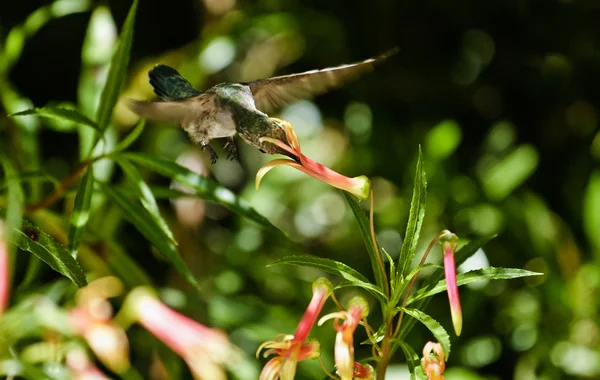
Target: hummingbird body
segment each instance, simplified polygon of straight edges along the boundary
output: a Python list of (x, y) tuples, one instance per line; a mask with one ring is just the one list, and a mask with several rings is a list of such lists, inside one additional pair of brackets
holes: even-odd
[(128, 106), (140, 116), (151, 120), (178, 123), (189, 135), (192, 141), (208, 150), (214, 163), (217, 157), (216, 152), (209, 145), (211, 138), (230, 138), (226, 146), (229, 150), (228, 156), (235, 156), (235, 146), (231, 140), (237, 133), (249, 144), (266, 153), (282, 153), (278, 147), (269, 143), (260, 143), (261, 136), (286, 141), (285, 132), (280, 124), (270, 119), (266, 112), (279, 108), (293, 101), (319, 94), (338, 86), (344, 81), (355, 77), (373, 68), (374, 64), (394, 54), (394, 50), (386, 54), (357, 63), (321, 70), (315, 70), (303, 73), (263, 79), (245, 83), (220, 83), (203, 92), (197, 90), (173, 68), (163, 65), (157, 65), (148, 73), (150, 82), (155, 92), (162, 100), (158, 102), (146, 102), (131, 100)]

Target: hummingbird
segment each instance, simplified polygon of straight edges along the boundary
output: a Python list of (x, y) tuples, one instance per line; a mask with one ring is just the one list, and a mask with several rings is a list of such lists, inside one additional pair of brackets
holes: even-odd
[(129, 99), (129, 108), (138, 115), (149, 120), (179, 124), (188, 134), (191, 140), (209, 152), (212, 163), (215, 163), (218, 157), (216, 152), (209, 144), (211, 139), (228, 138), (225, 148), (228, 153), (227, 157), (232, 159), (237, 156), (237, 150), (232, 138), (237, 134), (247, 143), (265, 153), (282, 153), (281, 149), (272, 144), (260, 142), (263, 136), (286, 141), (285, 131), (275, 119), (270, 118), (267, 114), (295, 101), (312, 97), (326, 92), (373, 69), (375, 65), (396, 53), (398, 49), (393, 49), (387, 53), (359, 62), (323, 69), (256, 80), (244, 83), (220, 83), (203, 92), (196, 89), (173, 68), (159, 63), (147, 73), (150, 84), (160, 101), (147, 102)]

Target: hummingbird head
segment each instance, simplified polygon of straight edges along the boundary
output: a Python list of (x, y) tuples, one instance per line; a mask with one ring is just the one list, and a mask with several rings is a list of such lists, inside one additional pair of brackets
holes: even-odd
[(211, 92), (215, 93), (221, 97), (226, 99), (245, 108), (252, 109), (252, 110), (256, 109), (253, 95), (248, 85), (237, 83), (222, 83), (213, 87)]

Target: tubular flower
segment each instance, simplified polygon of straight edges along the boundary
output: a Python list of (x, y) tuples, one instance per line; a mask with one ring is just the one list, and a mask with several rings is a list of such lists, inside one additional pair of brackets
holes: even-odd
[(0, 317), (4, 311), (7, 307), (10, 293), (10, 277), (9, 273), (10, 261), (8, 246), (4, 229), (5, 228), (3, 223), (0, 219)]
[(260, 140), (261, 143), (267, 142), (276, 145), (284, 154), (288, 155), (291, 159), (276, 159), (266, 164), (257, 172), (256, 179), (256, 188), (258, 189), (262, 178), (273, 168), (280, 165), (288, 165), (332, 186), (346, 191), (355, 195), (360, 199), (364, 199), (368, 198), (370, 191), (370, 180), (365, 176), (360, 176), (352, 178), (346, 177), (312, 160), (301, 153), (300, 144), (298, 139), (290, 123), (286, 121), (274, 118), (270, 118), (270, 120), (281, 125), (284, 129), (287, 142), (269, 137), (262, 137)]
[(218, 330), (207, 327), (171, 309), (157, 299), (149, 289), (139, 287), (133, 290), (126, 301), (127, 312), (147, 330), (164, 343), (186, 361), (195, 379), (204, 380), (223, 380), (227, 378), (226, 373), (222, 366), (234, 366), (240, 362), (241, 354), (230, 342), (226, 334)]
[(260, 380), (292, 380), (295, 375), (297, 363), (302, 360), (309, 359), (317, 359), (320, 355), (320, 346), (319, 342), (313, 339), (309, 339), (308, 335), (324, 305), (328, 297), (332, 294), (333, 285), (325, 278), (320, 278), (313, 283), (313, 296), (298, 326), (294, 335), (288, 335), (280, 334), (273, 340), (265, 342), (258, 347), (257, 352), (257, 357), (262, 349), (267, 349), (263, 354), (264, 358), (272, 354), (278, 355), (267, 362), (260, 375)]
[[(329, 314), (319, 320), (319, 325), (321, 325), (327, 320), (335, 318), (334, 326), (337, 331), (334, 353), (337, 373), (342, 380), (350, 380), (354, 377), (355, 367), (354, 356), (353, 335), (360, 321), (368, 315), (369, 309), (366, 300), (359, 296), (351, 298), (347, 311), (342, 311)], [(344, 320), (342, 324), (339, 324), (338, 319)]]
[(112, 307), (107, 298), (119, 295), (122, 291), (122, 285), (119, 280), (114, 277), (104, 277), (93, 282), (81, 289), (77, 296), (77, 306), (69, 310), (68, 315), (69, 325), (76, 333), (84, 338), (94, 353), (107, 368), (116, 373), (123, 373), (130, 368), (128, 340), (124, 330), (112, 320)]
[(458, 237), (454, 234), (447, 230), (444, 230), (439, 240), (443, 250), (445, 277), (447, 286), (447, 290), (451, 311), (452, 320), (456, 335), (460, 336), (462, 328), (462, 314), (456, 278), (456, 271), (454, 255), (458, 244)]
[(423, 351), (422, 366), (424, 371), (427, 376), (428, 380), (444, 380), (444, 377), (442, 375), (445, 369), (445, 355), (442, 346), (438, 343), (428, 342), (424, 347)]

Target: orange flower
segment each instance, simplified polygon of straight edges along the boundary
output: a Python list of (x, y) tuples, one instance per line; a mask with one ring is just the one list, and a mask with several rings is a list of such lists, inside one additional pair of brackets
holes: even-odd
[(257, 351), (257, 357), (261, 350), (267, 349), (262, 356), (266, 357), (272, 354), (278, 355), (273, 358), (266, 364), (261, 373), (259, 380), (290, 380), (294, 379), (297, 363), (302, 360), (309, 359), (317, 359), (320, 355), (320, 346), (319, 342), (313, 339), (309, 339), (308, 335), (314, 324), (326, 301), (333, 291), (333, 286), (326, 278), (320, 278), (313, 283), (313, 296), (298, 326), (294, 335), (287, 335), (281, 334), (276, 336), (275, 340), (267, 341), (260, 345)]
[(424, 347), (423, 352), (422, 367), (428, 378), (428, 380), (444, 380), (444, 377), (442, 375), (445, 369), (445, 355), (442, 346), (438, 343), (428, 342)]
[[(319, 326), (327, 320), (335, 318), (334, 326), (337, 331), (334, 353), (337, 373), (342, 380), (351, 380), (354, 376), (355, 369), (353, 339), (353, 335), (360, 321), (367, 316), (369, 312), (369, 308), (365, 299), (359, 296), (351, 298), (347, 311), (334, 312), (325, 316), (319, 320)], [(338, 319), (344, 320), (342, 324), (339, 324)]]
[(273, 168), (280, 165), (285, 165), (290, 166), (307, 174), (332, 186), (346, 191), (353, 194), (362, 200), (368, 198), (370, 191), (370, 180), (365, 176), (360, 176), (352, 178), (346, 177), (312, 160), (301, 153), (300, 144), (298, 139), (290, 123), (286, 121), (274, 118), (271, 118), (271, 120), (282, 125), (285, 130), (287, 142), (268, 137), (262, 137), (259, 141), (262, 143), (266, 142), (274, 144), (288, 155), (292, 159), (276, 159), (266, 164), (257, 172), (256, 179), (256, 185), (257, 191), (263, 177)]

